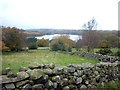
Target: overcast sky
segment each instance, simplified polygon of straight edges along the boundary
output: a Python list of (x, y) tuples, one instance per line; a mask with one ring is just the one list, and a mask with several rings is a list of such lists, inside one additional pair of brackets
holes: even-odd
[(120, 0), (0, 0), (0, 25), (7, 26), (13, 26), (24, 29), (37, 28), (46, 28), (65, 29), (81, 29), (83, 24), (85, 23), (94, 17), (96, 20), (98, 24), (98, 29), (106, 30), (117, 30), (118, 28), (118, 1)]

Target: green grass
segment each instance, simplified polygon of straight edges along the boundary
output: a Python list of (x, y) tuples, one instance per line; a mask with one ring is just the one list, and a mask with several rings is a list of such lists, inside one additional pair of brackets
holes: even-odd
[(9, 52), (3, 53), (2, 58), (2, 67), (3, 69), (7, 67), (11, 67), (16, 73), (18, 71), (20, 66), (23, 66), (28, 67), (28, 63), (29, 64), (33, 62), (45, 63), (49, 64), (50, 63), (59, 64), (63, 66), (65, 66), (69, 64), (79, 64), (87, 62), (94, 64), (98, 63), (99, 61), (91, 59), (81, 57), (72, 55), (71, 57), (71, 55), (55, 52), (54, 52), (47, 50), (29, 50), (28, 52), (24, 51), (25, 52)]
[[(115, 53), (118, 51), (118, 48), (111, 48), (111, 50), (114, 54)], [(101, 49), (99, 48), (95, 48), (94, 51), (95, 52), (99, 51)]]
[(110, 82), (103, 85), (101, 84), (98, 85), (98, 90), (120, 90), (120, 81), (112, 81)]

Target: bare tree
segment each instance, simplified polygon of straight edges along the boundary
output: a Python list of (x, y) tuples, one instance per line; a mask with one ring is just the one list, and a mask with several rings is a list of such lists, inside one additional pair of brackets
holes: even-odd
[(89, 21), (83, 25), (83, 29), (88, 30), (96, 30), (97, 28), (97, 24), (98, 26), (97, 22), (93, 16), (92, 20)]
[(91, 51), (93, 46), (93, 42), (94, 40), (92, 39), (96, 39), (96, 38), (92, 36), (97, 36), (95, 35), (95, 31), (97, 28), (97, 23), (95, 19), (96, 18), (91, 18), (93, 19), (89, 21), (83, 25), (83, 29), (88, 31), (86, 36), (87, 38), (86, 37), (87, 45), (87, 51), (90, 52)]

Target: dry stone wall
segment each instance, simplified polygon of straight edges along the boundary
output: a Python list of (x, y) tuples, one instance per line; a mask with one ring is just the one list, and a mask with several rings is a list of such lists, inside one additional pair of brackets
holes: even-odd
[(0, 87), (3, 90), (8, 90), (12, 89), (19, 90), (56, 90), (79, 90), (83, 89), (86, 90), (90, 89), (97, 88), (97, 85), (100, 84), (109, 83), (107, 82), (119, 80), (120, 76), (119, 69), (120, 64), (118, 63), (104, 63), (102, 62), (95, 65), (93, 65), (89, 63), (79, 64), (77, 65), (71, 64), (65, 67), (53, 64), (45, 64), (33, 63), (28, 66), (30, 68), (28, 69), (24, 68), (26, 67), (20, 67), (19, 71), (17, 74), (13, 72), (10, 68), (7, 68), (2, 71), (2, 75), (0, 77), (0, 85), (2, 85), (2, 87)]
[(112, 62), (110, 63), (116, 62), (120, 62), (120, 57), (116, 56), (104, 55), (96, 53), (92, 53), (82, 52), (73, 52), (69, 54), (74, 55), (76, 55), (88, 58), (92, 58), (98, 60), (102, 62)]

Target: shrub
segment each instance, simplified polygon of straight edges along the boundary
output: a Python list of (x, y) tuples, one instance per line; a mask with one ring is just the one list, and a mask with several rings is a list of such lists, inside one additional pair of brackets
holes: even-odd
[(2, 52), (5, 52), (10, 51), (10, 48), (8, 47), (3, 47), (2, 50)]
[(59, 51), (57, 50), (63, 51), (67, 51), (71, 52), (71, 48), (66, 45), (62, 42), (57, 42), (59, 43), (56, 43), (52, 45), (51, 44), (51, 49), (54, 51)]
[(28, 49), (37, 49), (38, 47), (36, 43), (37, 39), (35, 38), (29, 38), (27, 39)]
[(37, 40), (37, 45), (40, 47), (48, 47), (49, 45), (49, 41), (46, 39), (39, 39), (41, 40)]
[(115, 54), (115, 56), (119, 56), (120, 58), (120, 48)]
[(27, 47), (30, 49), (37, 49), (38, 47), (36, 43), (32, 43)]
[(37, 39), (35, 38), (27, 38), (27, 42), (28, 44), (31, 43), (36, 43)]
[(9, 51), (10, 51), (10, 48), (4, 45), (6, 44), (2, 41), (0, 41), (0, 51), (4, 52)]
[(70, 44), (67, 40), (67, 39), (70, 40), (68, 38), (64, 36), (59, 36), (61, 37), (56, 38), (51, 41), (51, 46), (50, 44), (51, 50), (56, 51), (60, 51), (58, 50), (62, 51), (66, 51), (71, 52), (72, 50), (71, 42)]
[(106, 40), (101, 40), (100, 43), (100, 47), (103, 48), (108, 48), (109, 46), (109, 42)]
[(108, 48), (104, 48), (100, 49), (97, 53), (99, 53), (103, 55), (111, 54), (113, 52)]
[(70, 47), (67, 48), (68, 52), (72, 52), (72, 48)]

